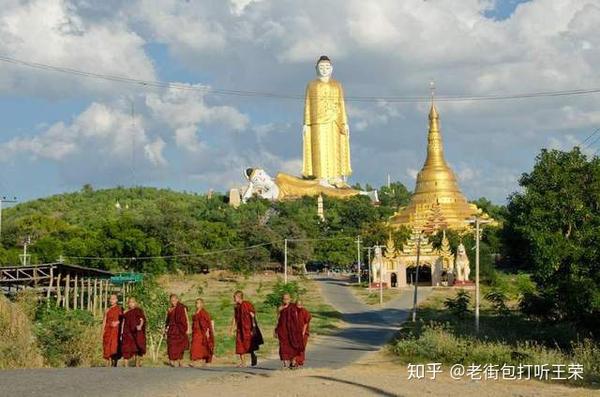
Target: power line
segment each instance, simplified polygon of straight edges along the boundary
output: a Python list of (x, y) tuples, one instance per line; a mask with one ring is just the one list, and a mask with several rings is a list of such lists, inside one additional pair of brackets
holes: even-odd
[(247, 250), (253, 249), (264, 246), (272, 245), (279, 241), (264, 243), (245, 247), (225, 249), (205, 252), (197, 254), (183, 254), (173, 255), (155, 256), (133, 257), (113, 257), (69, 256), (63, 257), (67, 259), (92, 260), (129, 260), (134, 261), (143, 260), (166, 259), (189, 258), (195, 258), (207, 256), (215, 254)]
[[(265, 246), (273, 245), (279, 243), (281, 243), (285, 240), (278, 240), (270, 242), (245, 247), (224, 249), (204, 252), (196, 254), (187, 254), (165, 255), (152, 256), (134, 257), (122, 257), (78, 256), (64, 256), (65, 259), (90, 260), (125, 260), (136, 261), (145, 260), (166, 259), (189, 258), (197, 258), (216, 254), (239, 251), (249, 250)], [(288, 239), (289, 242), (327, 241), (336, 240), (353, 240), (355, 237), (333, 237), (331, 238), (315, 238), (293, 239)]]
[(583, 140), (581, 144), (583, 145), (584, 144), (591, 138), (599, 132), (600, 132), (600, 127), (599, 127), (596, 129), (589, 135)]
[[(203, 85), (192, 86), (187, 84), (155, 80), (143, 80), (120, 75), (103, 74), (41, 63), (22, 60), (5, 56), (0, 56), (0, 62), (47, 71), (58, 72), (82, 77), (99, 79), (151, 88), (164, 88), (200, 92), (212, 95), (271, 98), (297, 100), (304, 100), (304, 95), (294, 94), (283, 94), (270, 92), (246, 90), (239, 90), (216, 88)], [(600, 88), (590, 88), (588, 89), (575, 89), (552, 91), (542, 91), (526, 93), (479, 95), (445, 95), (436, 96), (436, 101), (443, 102), (486, 101), (522, 99), (585, 95), (600, 93)], [(345, 96), (346, 101), (359, 102), (370, 102), (419, 103), (431, 101), (430, 96)]]

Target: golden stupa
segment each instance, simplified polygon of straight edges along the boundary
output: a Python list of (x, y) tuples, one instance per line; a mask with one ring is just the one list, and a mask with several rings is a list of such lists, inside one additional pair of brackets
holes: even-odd
[(439, 116), (432, 96), (432, 101), (429, 116), (429, 125), (427, 155), (425, 162), (417, 177), (414, 193), (408, 206), (399, 208), (397, 212), (390, 218), (390, 224), (395, 227), (406, 226), (413, 230), (421, 230), (426, 224), (432, 213), (438, 213), (438, 217), (442, 218), (446, 228), (456, 230), (468, 228), (466, 220), (480, 212), (476, 205), (470, 204), (460, 190), (455, 174), (446, 162), (444, 157), (442, 139), (439, 126)]

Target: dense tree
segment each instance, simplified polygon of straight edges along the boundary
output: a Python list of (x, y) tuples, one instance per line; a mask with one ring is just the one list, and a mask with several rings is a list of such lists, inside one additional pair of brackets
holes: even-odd
[(523, 174), (519, 182), (523, 192), (513, 194), (508, 205), (507, 224), (507, 235), (511, 237), (510, 243), (512, 257), (523, 261), (523, 266), (530, 269), (538, 286), (538, 293), (530, 296), (525, 306), (533, 311), (544, 312), (548, 317), (573, 319), (590, 327), (598, 327), (600, 316), (600, 217), (600, 158), (588, 159), (577, 147), (570, 151), (544, 150), (538, 155), (534, 168), (530, 173)]
[[(59, 195), (20, 204), (6, 210), (0, 255), (0, 263), (15, 263), (18, 259), (20, 244), (27, 235), (32, 237), (32, 262), (55, 261), (61, 256), (74, 263), (116, 271), (127, 270), (157, 273), (179, 269), (192, 272), (207, 267), (228, 267), (241, 271), (250, 271), (264, 265), (283, 263), (284, 238), (289, 239), (288, 262), (291, 266), (313, 259), (340, 266), (349, 266), (356, 261), (356, 236), (362, 234), (366, 244), (383, 243), (389, 234), (385, 222), (399, 203), (398, 198), (407, 191), (400, 183), (394, 183), (393, 188), (399, 193), (389, 199), (389, 205), (374, 206), (367, 197), (359, 196), (344, 200), (324, 197), (325, 221), (317, 217), (317, 199), (307, 197), (297, 200), (274, 203), (255, 198), (236, 209), (228, 205), (225, 196), (218, 194), (208, 196), (150, 188), (120, 188), (97, 190), (87, 185), (79, 192)], [(393, 233), (399, 247), (406, 233)]]

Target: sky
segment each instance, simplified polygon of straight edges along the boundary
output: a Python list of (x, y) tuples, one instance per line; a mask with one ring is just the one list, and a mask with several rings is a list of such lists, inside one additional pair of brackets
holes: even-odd
[[(194, 192), (221, 191), (244, 184), (243, 169), (260, 166), (273, 176), (280, 171), (300, 175), (303, 101), (296, 99), (219, 95), (210, 89), (271, 92), (287, 96), (302, 96), (307, 82), (315, 77), (314, 62), (324, 53), (333, 60), (335, 78), (341, 82), (348, 97), (428, 96), (432, 79), (438, 95), (494, 95), (600, 87), (600, 4), (595, 0), (368, 0), (109, 0), (0, 0), (0, 56), (101, 74), (180, 83), (193, 89), (154, 88), (89, 78), (0, 62), (0, 194), (25, 200), (78, 189), (88, 183), (97, 188), (138, 185), (163, 187)], [(470, 200), (484, 196), (501, 205), (517, 189), (520, 174), (530, 171), (541, 148), (569, 149), (585, 140), (600, 124), (600, 94), (497, 101), (438, 102), (446, 158), (458, 176), (462, 190)], [(394, 103), (383, 99), (372, 102), (347, 101), (354, 182), (384, 185), (388, 175), (412, 189), (425, 157), (428, 103)], [(600, 146), (600, 142), (583, 148), (591, 156)]]

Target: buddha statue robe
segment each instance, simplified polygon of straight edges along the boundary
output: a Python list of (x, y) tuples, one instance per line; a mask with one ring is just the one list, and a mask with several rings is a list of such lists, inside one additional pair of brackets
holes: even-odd
[(302, 174), (307, 177), (314, 177), (336, 183), (351, 175), (349, 137), (346, 127), (347, 121), (342, 85), (338, 81), (331, 79), (327, 82), (316, 79), (309, 83), (306, 90), (304, 124), (307, 128), (304, 133), (303, 140), (303, 169)]

